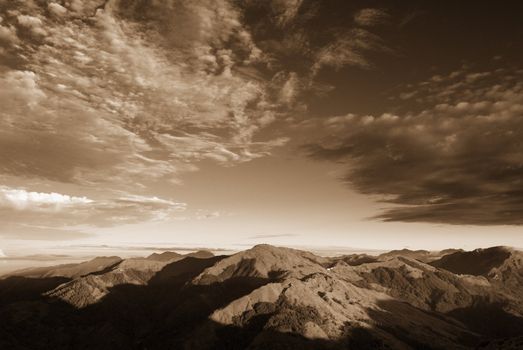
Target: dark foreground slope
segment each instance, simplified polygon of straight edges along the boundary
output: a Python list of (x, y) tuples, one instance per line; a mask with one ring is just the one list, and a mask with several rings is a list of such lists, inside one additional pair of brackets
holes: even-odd
[(0, 280), (0, 349), (6, 349), (436, 349), (513, 348), (522, 341), (523, 319), (521, 315), (520, 253), (509, 249), (505, 260), (495, 261), (488, 272), (477, 275), (456, 274), (437, 265), (443, 263), (432, 259), (431, 265), (416, 259), (412, 254), (390, 254), (378, 258), (358, 257), (323, 258), (304, 251), (261, 245), (235, 255), (214, 257), (204, 253), (182, 256), (178, 254), (157, 254), (147, 258), (119, 260), (113, 259), (97, 260), (108, 265), (86, 264), (77, 267), (83, 272), (77, 274), (73, 265), (61, 271), (47, 270), (40, 276), (34, 271)]

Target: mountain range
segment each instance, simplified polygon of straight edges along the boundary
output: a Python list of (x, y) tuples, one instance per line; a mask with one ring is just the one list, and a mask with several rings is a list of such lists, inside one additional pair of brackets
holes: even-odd
[(523, 349), (523, 252), (507, 247), (496, 247), (467, 251), (450, 249), (439, 252), (400, 250), (374, 256), (360, 254), (324, 257), (305, 251), (267, 245), (258, 245), (233, 255), (214, 256), (211, 252), (201, 251), (184, 255), (173, 252), (156, 253), (144, 258), (101, 257), (82, 263), (16, 271), (0, 278), (0, 349), (13, 349)]

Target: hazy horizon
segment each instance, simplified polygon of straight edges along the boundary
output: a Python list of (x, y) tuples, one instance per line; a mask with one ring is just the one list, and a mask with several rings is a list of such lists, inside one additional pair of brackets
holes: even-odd
[[(117, 256), (124, 259), (133, 258), (141, 258), (146, 257), (154, 253), (171, 252), (182, 254), (186, 254), (198, 251), (208, 251), (216, 255), (231, 255), (254, 247), (256, 245), (238, 247), (234, 248), (206, 247), (197, 247), (149, 246), (146, 245), (142, 246), (93, 246), (75, 247), (75, 249), (65, 248), (58, 249), (51, 254), (13, 255), (9, 256), (0, 250), (0, 276), (17, 271), (26, 269), (85, 262), (98, 257)], [(440, 250), (420, 249), (414, 249), (406, 247), (386, 250), (357, 248), (353, 247), (340, 247), (330, 246), (317, 247), (294, 245), (296, 246), (279, 246), (312, 252), (317, 255), (325, 257), (333, 257), (356, 254), (363, 254), (371, 256), (375, 256), (395, 250), (424, 250), (437, 253), (442, 250), (455, 249), (463, 249), (461, 248), (449, 247)], [(522, 247), (509, 247), (518, 251), (523, 251)], [(479, 247), (467, 250), (463, 250), (467, 251), (484, 248), (492, 248), (491, 247)]]

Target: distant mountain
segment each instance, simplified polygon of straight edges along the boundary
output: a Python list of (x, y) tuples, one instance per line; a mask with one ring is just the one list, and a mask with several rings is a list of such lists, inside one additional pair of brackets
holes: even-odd
[(164, 252), (160, 254), (154, 253), (146, 258), (131, 258), (123, 260), (112, 269), (104, 273), (92, 274), (77, 278), (58, 287), (48, 292), (46, 295), (53, 298), (57, 298), (79, 308), (85, 307), (97, 302), (109, 293), (111, 288), (120, 285), (146, 285), (153, 276), (154, 276), (168, 264), (189, 257), (194, 258), (204, 256), (209, 258), (214, 255), (209, 252), (198, 251), (184, 255), (173, 252)]
[[(78, 308), (81, 308), (96, 303), (109, 293), (111, 288), (120, 285), (145, 285), (151, 278), (172, 260), (166, 260), (162, 261), (138, 258), (125, 259), (113, 269), (102, 274), (92, 274), (75, 279), (61, 285), (47, 293), (46, 296), (59, 299), (68, 303)], [(179, 259), (175, 257), (172, 261)]]
[(100, 272), (106, 269), (114, 266), (122, 261), (121, 257), (113, 256), (108, 257), (99, 257), (85, 262), (74, 264), (66, 264), (48, 267), (34, 268), (24, 269), (7, 274), (7, 276), (17, 276), (31, 278), (64, 277), (69, 278), (77, 278), (82, 276), (91, 274), (96, 272)]
[(329, 349), (518, 349), (523, 332), (523, 311), (522, 256), (520, 251), (498, 247), (470, 252), (450, 251), (435, 253), (423, 251), (395, 251), (375, 257), (364, 255), (321, 257), (305, 251), (266, 245), (260, 245), (230, 256), (215, 256), (205, 251), (184, 255), (172, 252), (156, 253), (144, 258), (99, 258), (85, 263), (30, 271), (0, 279), (0, 348), (15, 349)]
[(425, 250), (415, 250), (404, 249), (400, 250), (393, 250), (379, 255), (379, 260), (384, 260), (393, 258), (398, 257), (406, 257), (414, 259), (422, 260), (422, 261), (427, 259), (431, 256), (432, 252)]
[(402, 249), (400, 250), (393, 250), (382, 254), (378, 256), (378, 259), (385, 260), (397, 257), (404, 257), (413, 259), (418, 260), (424, 262), (429, 262), (440, 258), (446, 255), (462, 251), (458, 249), (447, 249), (439, 251), (416, 250)]
[(335, 258), (336, 261), (343, 261), (347, 264), (352, 266), (356, 266), (360, 265), (375, 262), (380, 260), (376, 257), (365, 254), (352, 254), (350, 255), (346, 255)]
[(158, 253), (154, 253), (147, 257), (146, 259), (150, 260), (159, 261), (167, 261), (175, 259), (181, 257), (182, 255), (175, 252), (171, 252), (167, 251), (167, 252)]
[(432, 262), (431, 265), (450, 271), (457, 274), (481, 275), (486, 276), (495, 268), (499, 267), (516, 252), (509, 248), (505, 247), (491, 247), (493, 248), (482, 249), (478, 249), (469, 252), (461, 251), (446, 255), (440, 259)]
[(147, 257), (147, 259), (151, 260), (162, 261), (168, 261), (184, 257), (192, 257), (205, 259), (206, 258), (210, 258), (214, 256), (215, 255), (211, 252), (206, 250), (198, 250), (200, 251), (193, 252), (186, 254), (185, 255), (174, 252), (167, 251), (167, 252), (158, 253), (154, 253)]
[(458, 276), (446, 271), (442, 271), (420, 261), (404, 257), (397, 257), (389, 260), (371, 263), (349, 268), (339, 265), (331, 269), (339, 275), (348, 279), (354, 284), (364, 288), (384, 292), (397, 299), (405, 301), (412, 305), (424, 310), (444, 313), (457, 308), (469, 306), (478, 298), (489, 298), (491, 293), (489, 282), (484, 279), (471, 276), (464, 277)]
[(185, 256), (188, 257), (192, 257), (196, 258), (205, 259), (211, 258), (215, 255), (213, 253), (207, 250), (200, 250), (198, 251), (186, 254)]

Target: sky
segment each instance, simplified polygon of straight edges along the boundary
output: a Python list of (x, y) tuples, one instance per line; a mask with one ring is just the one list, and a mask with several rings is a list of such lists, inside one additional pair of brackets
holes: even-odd
[(0, 257), (49, 254), (73, 256), (110, 249), (190, 248), (243, 249), (261, 243), (334, 251), (359, 250), (472, 248), (499, 245), (523, 247), (523, 52), (522, 1), (456, 1), (156, 0), (0, 0)]

